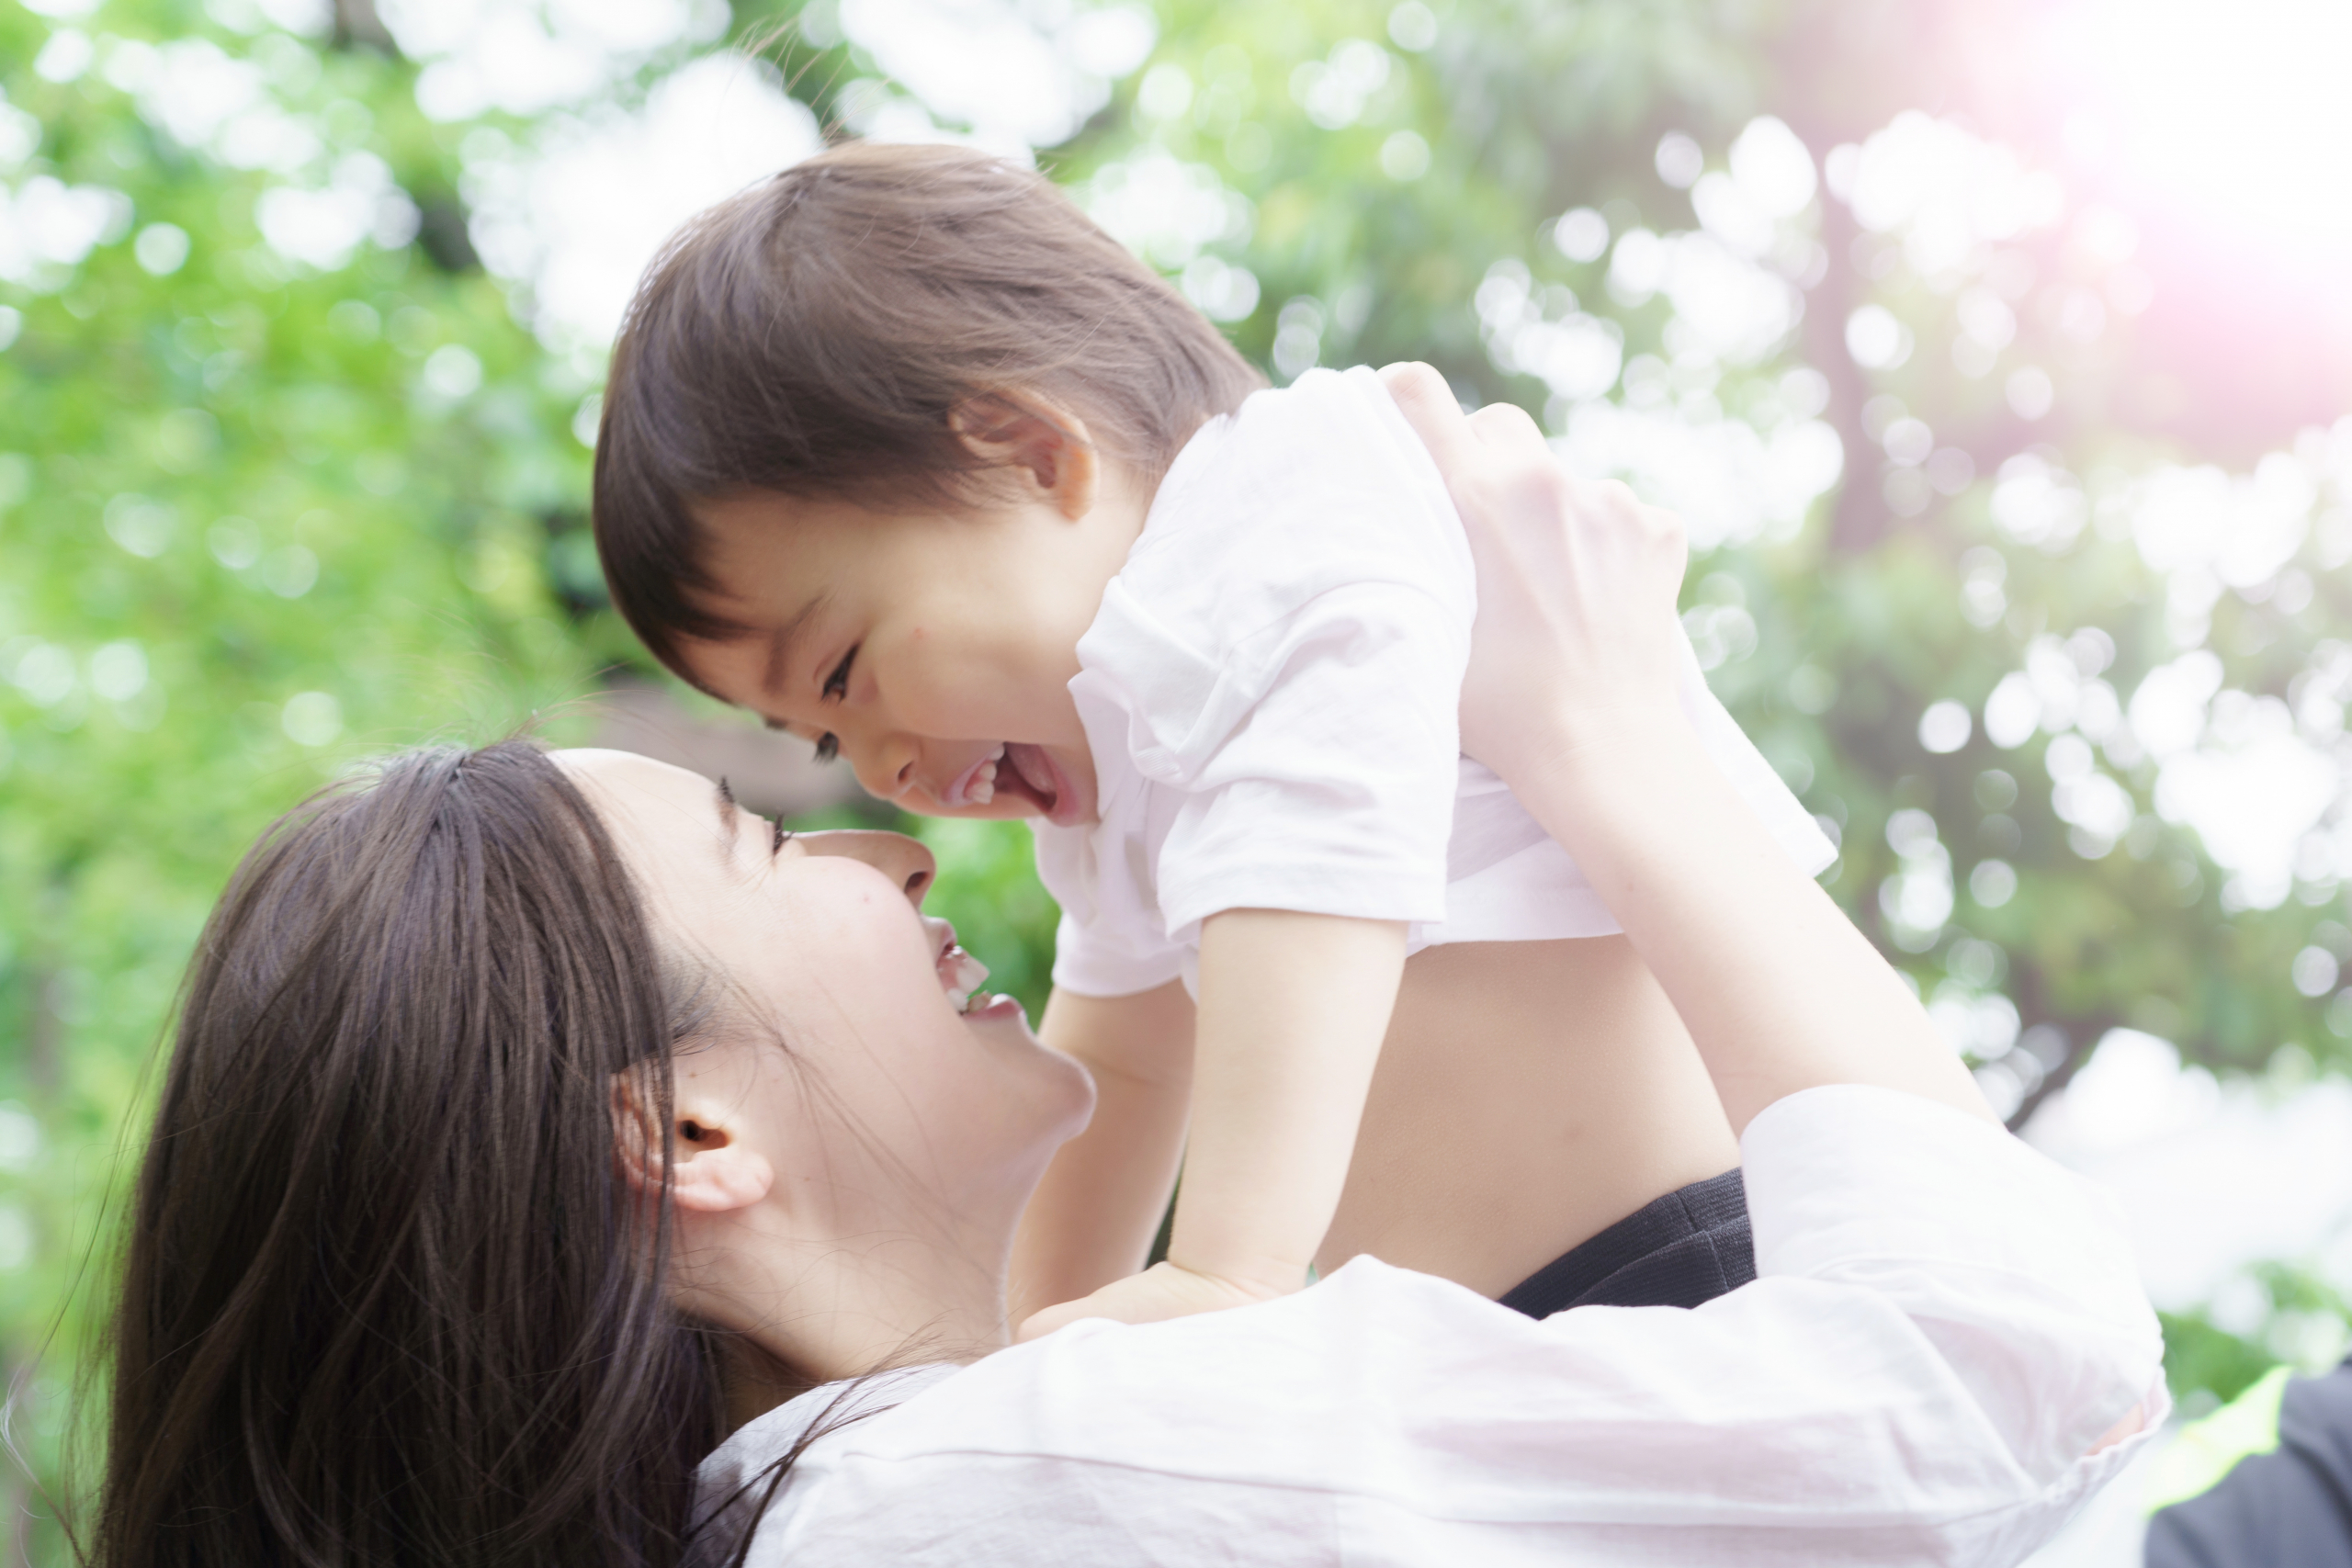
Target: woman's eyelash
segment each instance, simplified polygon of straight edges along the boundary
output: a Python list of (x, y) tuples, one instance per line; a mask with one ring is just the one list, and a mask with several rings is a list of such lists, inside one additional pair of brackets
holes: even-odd
[(845, 699), (849, 673), (859, 649), (853, 646), (824, 682), (821, 694), (826, 698), (838, 701)]
[(791, 830), (785, 828), (780, 815), (772, 820), (772, 834), (771, 853), (772, 859), (779, 852), (783, 844), (789, 839), (794, 836)]

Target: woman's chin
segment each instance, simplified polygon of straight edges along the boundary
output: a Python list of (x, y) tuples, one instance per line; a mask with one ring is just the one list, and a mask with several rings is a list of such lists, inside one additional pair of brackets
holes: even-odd
[(1023, 1065), (1024, 1076), (1033, 1072), (1042, 1076), (1036, 1086), (1045, 1091), (1044, 1103), (1051, 1106), (1052, 1135), (1056, 1143), (1076, 1134), (1091, 1118), (1096, 1090), (1090, 1072), (1073, 1057), (1044, 1044), (1035, 1033), (1023, 1005), (1012, 997), (994, 993), (962, 1016), (978, 1041), (1013, 1054), (1011, 1059)]
[(1036, 1034), (1022, 1003), (1012, 996), (997, 993), (984, 993), (975, 997), (969, 1008), (959, 1016), (972, 1036), (991, 1047), (1064, 1061), (1062, 1055), (1045, 1045)]
[(1035, 1037), (1023, 1007), (1016, 998), (1003, 993), (983, 993), (974, 997), (961, 1016), (976, 1027), (993, 1028), (1012, 1027), (1031, 1043), (1035, 1043)]

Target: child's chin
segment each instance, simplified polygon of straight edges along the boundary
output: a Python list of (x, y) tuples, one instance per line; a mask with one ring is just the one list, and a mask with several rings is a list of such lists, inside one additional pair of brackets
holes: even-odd
[(1047, 814), (1038, 803), (1024, 796), (1000, 795), (994, 801), (953, 807), (935, 806), (926, 814), (945, 818), (972, 820), (1004, 820), (1042, 818)]

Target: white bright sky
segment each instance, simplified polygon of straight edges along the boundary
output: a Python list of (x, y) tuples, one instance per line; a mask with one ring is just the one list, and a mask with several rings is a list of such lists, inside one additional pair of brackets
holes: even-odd
[(2352, 7), (2334, 0), (2079, 0), (2053, 11), (2049, 26), (2052, 46), (2089, 91), (2084, 119), (2073, 130), (2078, 151), (2119, 167), (2132, 185), (2180, 209), (2352, 256), (2352, 96), (2345, 87), (2352, 64)]
[[(386, 0), (380, 11), (408, 53), (428, 62), (418, 85), (419, 103), (435, 118), (463, 120), (492, 106), (521, 114), (555, 110), (534, 146), (508, 149), (484, 142), (469, 161), (478, 242), (493, 270), (535, 282), (534, 324), (553, 347), (602, 349), (612, 338), (636, 281), (661, 244), (685, 219), (822, 145), (811, 115), (786, 94), (775, 67), (729, 52), (703, 55), (662, 80), (639, 106), (613, 105), (610, 89), (667, 50), (716, 38), (728, 21), (716, 0)], [(1074, 7), (1064, 0), (840, 0), (818, 24), (864, 46), (901, 91), (861, 94), (848, 111), (860, 130), (899, 141), (951, 136), (1019, 155), (1062, 140), (1107, 98), (1109, 81), (1138, 67), (1157, 38), (1150, 13), (1132, 3)]]

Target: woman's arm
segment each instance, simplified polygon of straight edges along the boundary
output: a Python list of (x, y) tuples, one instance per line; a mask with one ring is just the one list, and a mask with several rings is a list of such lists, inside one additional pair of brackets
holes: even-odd
[(1640, 503), (1621, 484), (1587, 485), (1567, 474), (1523, 412), (1500, 404), (1465, 417), (1435, 371), (1409, 365), (1387, 372), (1388, 384), (1445, 474), (1477, 558), (1480, 603), (1462, 712), (1464, 749), (1500, 773), (1531, 812), (1576, 858), (1675, 1004), (1707, 1065), (1735, 1131), (1781, 1097), (1820, 1084), (1863, 1084), (1905, 1089), (1989, 1120), (1992, 1114), (1956, 1055), (1941, 1041), (1917, 998), (1817, 885), (1799, 872), (1711, 760), (1683, 716), (1674, 690), (1681, 652), (1673, 615), (1686, 555), (1679, 519)]

